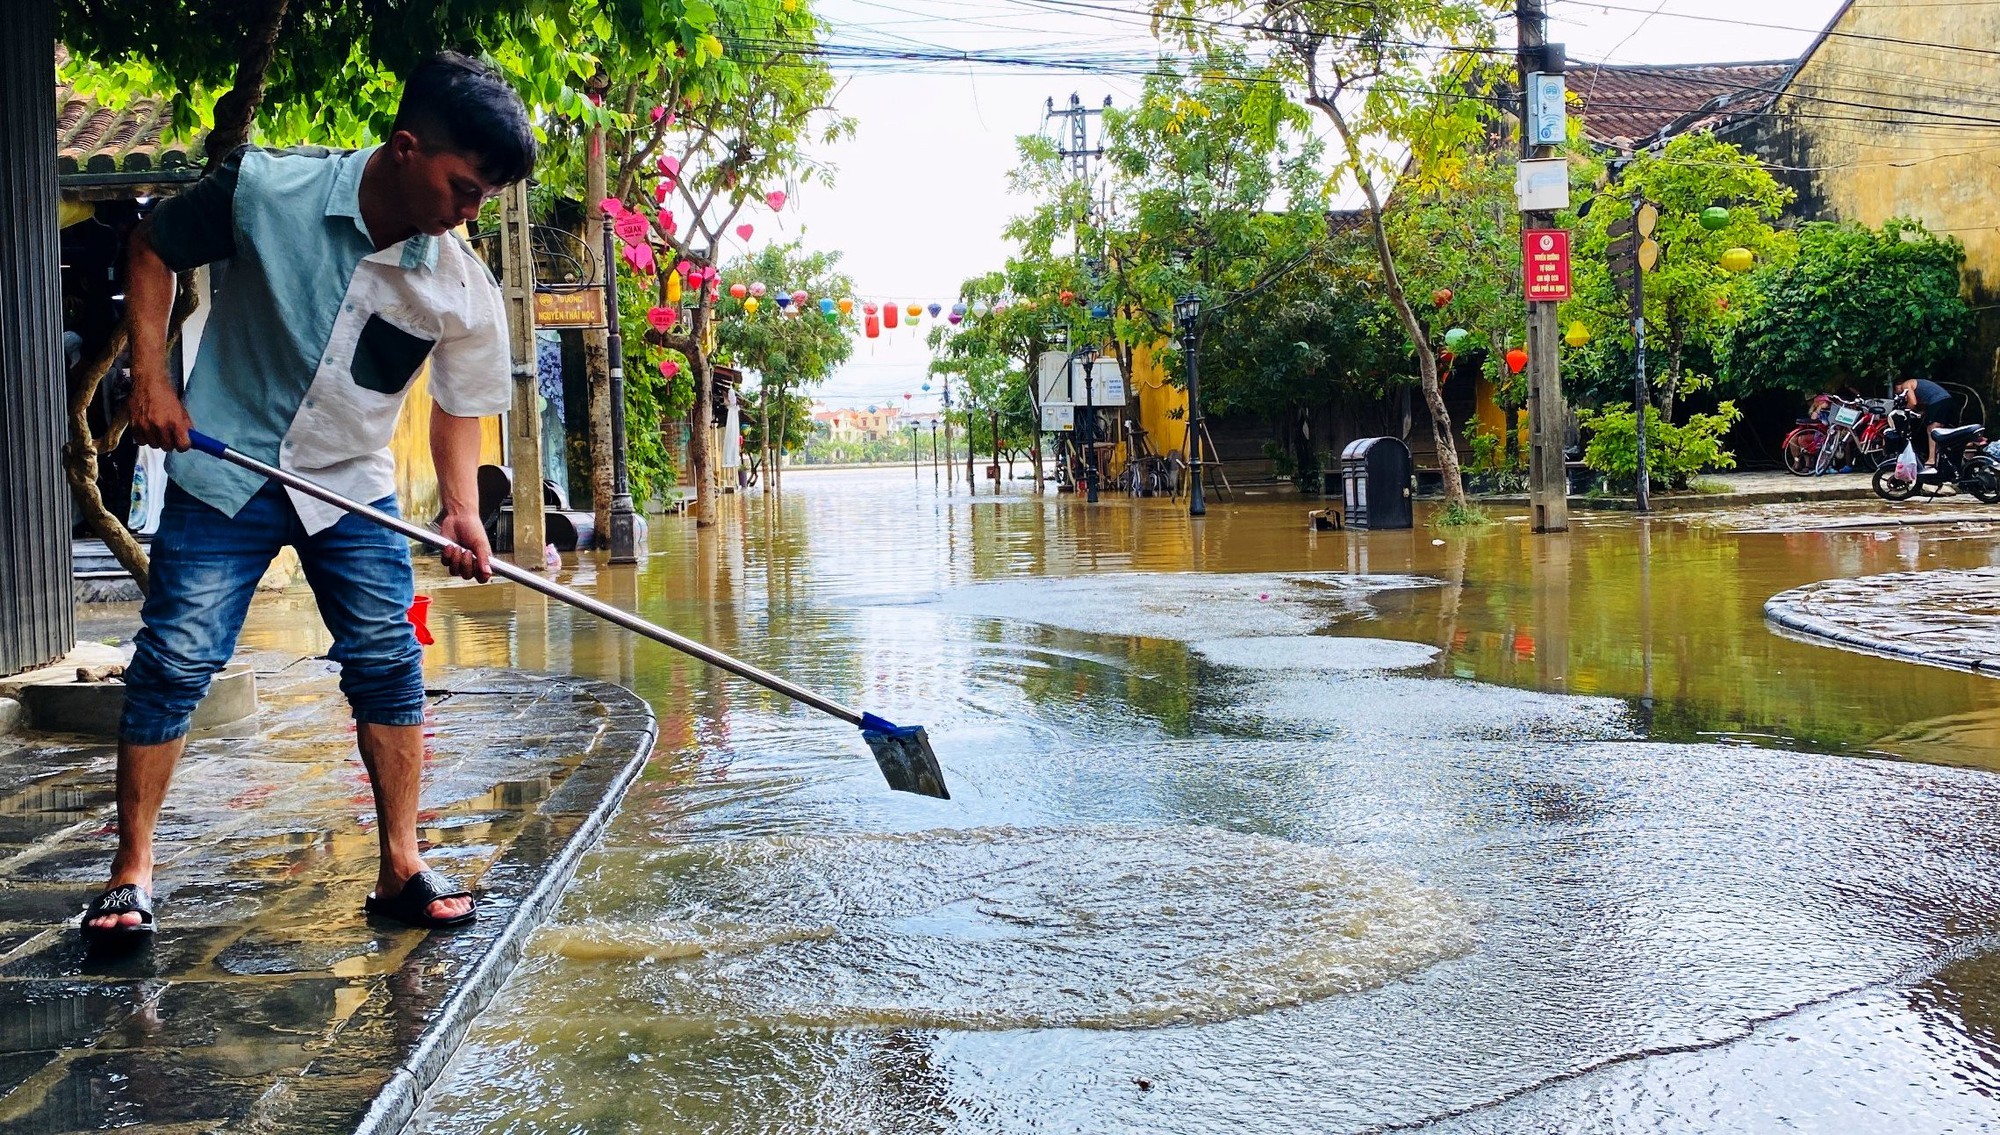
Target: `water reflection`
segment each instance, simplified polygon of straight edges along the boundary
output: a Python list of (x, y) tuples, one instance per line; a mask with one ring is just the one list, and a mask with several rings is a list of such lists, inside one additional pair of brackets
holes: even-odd
[[(1958, 532), (1870, 527), (1864, 508), (1824, 510), (1841, 530), (1753, 530), (1708, 518), (1581, 516), (1568, 535), (1535, 537), (1517, 517), (1475, 532), (1312, 533), (1296, 500), (1218, 504), (1195, 526), (1170, 502), (946, 495), (906, 476), (826, 473), (789, 477), (783, 501), (741, 500), (714, 531), (656, 525), (654, 555), (636, 569), (570, 563), (564, 579), (854, 704), (929, 725), (955, 792), (948, 806), (886, 793), (853, 731), (567, 610), (495, 587), (435, 587), (433, 664), (568, 668), (632, 685), (661, 713), (661, 754), (450, 1079), (426, 1130), (886, 1131), (1157, 1130), (1761, 1130), (1800, 1116), (1823, 1128), (1965, 1129), (1994, 1119), (1989, 930), (2000, 917), (2000, 856), (1989, 822), (2000, 799), (1990, 768), (2000, 709), (1992, 680), (1832, 650), (1769, 633), (1760, 606), (1774, 592), (1828, 576), (1989, 562), (1991, 548)], [(1273, 960), (1246, 982), (1269, 991), (1164, 1028), (1126, 1015), (1191, 988), (1227, 990), (1184, 945), (1246, 933), (1228, 955)], [(1286, 904), (1317, 889), (1372, 911), (1412, 886), (1463, 913), (1397, 940), (1379, 913), (1339, 931)], [(1321, 989), (1341, 964), (1296, 949), (1388, 942), (1394, 980)], [(301, 621), (259, 617), (252, 644), (298, 649)], [(938, 882), (996, 868), (1023, 872), (966, 896)], [(1298, 643), (1325, 634), (1354, 639), (1341, 650)]]

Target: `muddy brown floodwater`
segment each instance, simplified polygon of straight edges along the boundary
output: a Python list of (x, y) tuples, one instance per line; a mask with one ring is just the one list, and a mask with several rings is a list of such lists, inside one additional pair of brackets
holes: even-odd
[[(2000, 682), (1784, 639), (1760, 615), (1772, 593), (1825, 577), (2000, 563), (1984, 522), (1912, 528), (1867, 505), (1652, 519), (1582, 513), (1567, 536), (1532, 536), (1518, 516), (1473, 532), (1310, 533), (1296, 498), (1219, 501), (1197, 527), (1171, 502), (944, 494), (926, 470), (795, 473), (779, 505), (752, 494), (713, 533), (656, 521), (652, 556), (636, 570), (571, 564), (563, 579), (893, 720), (927, 724), (955, 797), (946, 803), (886, 792), (854, 731), (507, 586), (434, 586), (432, 663), (573, 671), (630, 685), (660, 711), (662, 748), (554, 920), (462, 1051), (420, 1127), (426, 1132), (1079, 1132), (1974, 1131), (2000, 1126), (2000, 753)], [(246, 644), (310, 650), (324, 639), (298, 598), (260, 603)]]

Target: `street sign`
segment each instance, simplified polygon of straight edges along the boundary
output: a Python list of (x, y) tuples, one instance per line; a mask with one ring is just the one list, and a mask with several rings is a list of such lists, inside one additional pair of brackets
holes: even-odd
[(597, 328), (607, 326), (604, 311), (603, 292), (594, 286), (574, 290), (558, 291), (535, 291), (534, 296), (534, 323), (539, 328)]
[(1530, 302), (1550, 302), (1568, 300), (1571, 295), (1571, 276), (1569, 232), (1559, 229), (1530, 229), (1523, 232), (1524, 276), (1525, 297)]

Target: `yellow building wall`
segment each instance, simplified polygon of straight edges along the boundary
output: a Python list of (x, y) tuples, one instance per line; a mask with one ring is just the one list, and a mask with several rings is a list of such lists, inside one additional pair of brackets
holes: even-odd
[[(417, 523), (427, 523), (440, 512), (438, 487), (429, 445), (429, 424), (434, 401), (428, 392), (429, 368), (427, 364), (415, 379), (405, 400), (391, 443), (396, 466), (398, 500), (404, 516)], [(502, 419), (493, 417), (483, 420), (480, 460), (482, 464), (503, 464)]]
[[(2000, 293), (2000, 226), (1995, 223), (1995, 183), (2000, 171), (2000, 126), (1977, 121), (1999, 117), (1979, 107), (1995, 87), (1993, 48), (2000, 43), (2000, 4), (1913, 4), (1898, 0), (1854, 0), (1830, 35), (1818, 43), (1775, 108), (1788, 116), (1763, 149), (1769, 159), (1810, 169), (1797, 211), (1808, 218), (1837, 219), (1877, 226), (1895, 216), (1914, 216), (1934, 231), (1954, 236), (1965, 244), (1967, 281), (1975, 305), (1991, 304)], [(1922, 110), (1877, 111), (1853, 109), (1853, 103)], [(1921, 47), (1918, 43), (1957, 45), (1965, 50)], [(1990, 320), (1985, 350), (1994, 348)], [(1993, 367), (1993, 359), (1981, 358), (1981, 370)]]
[(1147, 444), (1155, 454), (1186, 453), (1188, 399), (1185, 389), (1173, 382), (1161, 366), (1161, 351), (1153, 345), (1141, 345), (1133, 350), (1131, 386), (1136, 393), (1139, 425), (1145, 431)]

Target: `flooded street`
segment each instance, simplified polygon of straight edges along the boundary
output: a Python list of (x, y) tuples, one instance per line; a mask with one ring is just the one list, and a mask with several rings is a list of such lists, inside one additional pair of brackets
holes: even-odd
[[(432, 666), (511, 666), (585, 674), (631, 686), (659, 712), (662, 746), (559, 912), (463, 1049), (420, 1129), (429, 1132), (1078, 1132), (1975, 1131), (2000, 1123), (2000, 682), (1779, 637), (1760, 613), (1771, 594), (1822, 578), (2000, 563), (1985, 526), (1893, 527), (1859, 504), (1654, 518), (1580, 512), (1567, 536), (1532, 536), (1517, 516), (1473, 532), (1311, 533), (1295, 497), (1218, 501), (1198, 527), (1171, 501), (945, 494), (928, 469), (789, 473), (781, 504), (752, 493), (711, 533), (656, 519), (651, 557), (636, 570), (571, 563), (560, 579), (863, 709), (929, 729), (954, 799), (889, 794), (856, 731), (526, 592), (431, 581)], [(255, 609), (243, 646), (312, 651), (326, 644), (305, 598), (289, 595)]]

